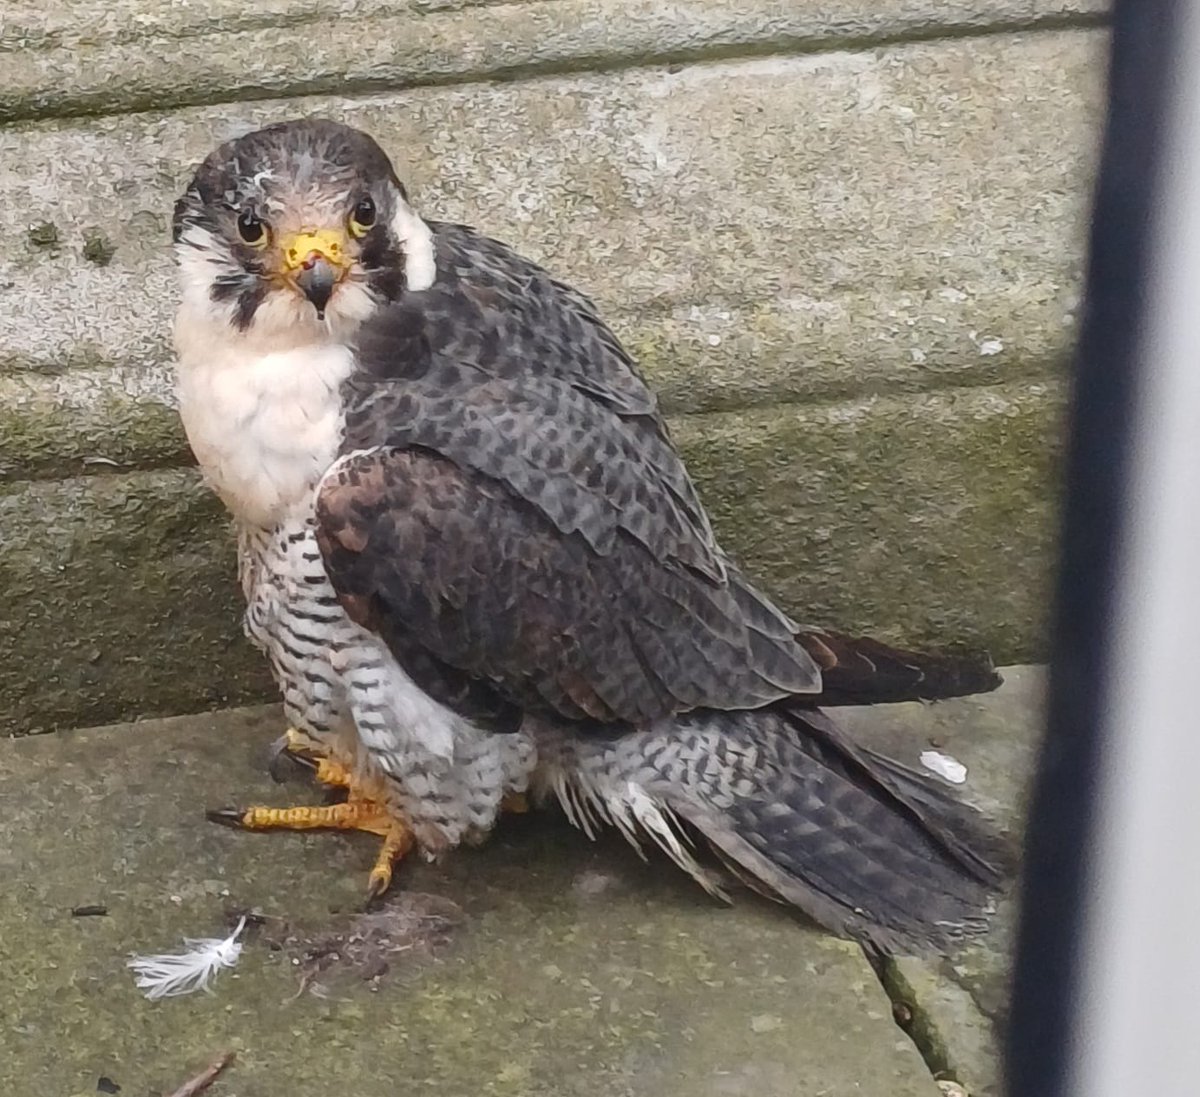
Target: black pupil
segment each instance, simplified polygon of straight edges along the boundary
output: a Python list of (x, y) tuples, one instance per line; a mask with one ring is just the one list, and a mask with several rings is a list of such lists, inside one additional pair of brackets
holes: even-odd
[(242, 213), (238, 219), (238, 226), (241, 237), (248, 243), (254, 243), (261, 239), (264, 231), (262, 223), (256, 216), (250, 213)]
[(355, 221), (364, 227), (368, 227), (374, 223), (376, 214), (375, 205), (369, 197), (361, 199), (355, 208), (354, 215)]

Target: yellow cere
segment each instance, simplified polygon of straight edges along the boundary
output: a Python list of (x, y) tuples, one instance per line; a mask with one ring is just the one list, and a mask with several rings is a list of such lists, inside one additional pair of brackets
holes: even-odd
[(311, 253), (317, 252), (333, 264), (341, 266), (345, 264), (345, 237), (340, 231), (328, 229), (324, 229), (314, 232), (302, 232), (282, 242), (281, 246), (285, 263), (289, 270), (295, 270), (301, 267)]

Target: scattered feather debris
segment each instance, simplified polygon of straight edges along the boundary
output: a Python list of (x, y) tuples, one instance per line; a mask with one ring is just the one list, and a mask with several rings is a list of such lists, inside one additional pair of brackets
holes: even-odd
[(313, 934), (284, 923), (275, 931), (268, 925), (262, 939), (270, 948), (283, 951), (291, 960), (301, 979), (296, 998), (305, 993), (321, 998), (350, 991), (356, 984), (366, 983), (370, 989), (377, 990), (387, 974), (403, 960), (410, 965), (437, 954), (449, 942), (456, 928), (466, 920), (461, 908), (447, 898), (408, 891), (368, 911), (337, 917), (331, 925)]
[(956, 785), (964, 784), (967, 776), (967, 767), (951, 756), (935, 750), (926, 750), (920, 754), (920, 762), (925, 768), (949, 782)]
[(146, 956), (134, 956), (126, 965), (136, 973), (136, 985), (151, 1000), (188, 994), (200, 990), (208, 991), (210, 983), (222, 968), (231, 968), (237, 963), (243, 945), (237, 940), (246, 924), (246, 919), (243, 915), (231, 935), (225, 938), (185, 938), (186, 952), (179, 954), (162, 954)]

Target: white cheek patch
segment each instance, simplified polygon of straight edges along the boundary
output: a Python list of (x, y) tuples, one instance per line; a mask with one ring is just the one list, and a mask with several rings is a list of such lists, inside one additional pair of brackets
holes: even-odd
[(245, 272), (234, 261), (226, 245), (207, 229), (190, 223), (185, 227), (175, 248), (180, 288), (185, 304), (195, 311), (210, 314), (215, 319), (231, 322), (234, 306), (233, 302), (221, 303), (214, 302), (211, 295), (213, 286), (218, 278), (244, 276)]
[(429, 289), (436, 281), (436, 262), (432, 232), (429, 227), (401, 197), (397, 196), (397, 210), (392, 221), (392, 230), (405, 252), (405, 266), (406, 286), (409, 290), (420, 291)]

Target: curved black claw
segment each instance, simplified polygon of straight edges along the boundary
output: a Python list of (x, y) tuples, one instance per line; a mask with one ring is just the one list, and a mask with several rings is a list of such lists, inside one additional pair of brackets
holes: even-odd
[(303, 771), (305, 775), (310, 775), (316, 771), (318, 764), (316, 759), (305, 754), (299, 753), (291, 749), (288, 736), (284, 735), (273, 741), (268, 749), (267, 770), (273, 781), (278, 784), (286, 784), (295, 774), (293, 766)]
[(226, 808), (222, 809), (209, 809), (205, 812), (207, 820), (235, 829), (243, 829), (243, 818), (245, 814), (244, 810), (235, 808)]

